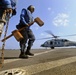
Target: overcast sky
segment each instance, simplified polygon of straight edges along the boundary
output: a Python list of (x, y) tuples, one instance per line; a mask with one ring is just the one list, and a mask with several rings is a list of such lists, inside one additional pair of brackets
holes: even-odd
[[(51, 35), (50, 35), (44, 31), (47, 31), (48, 30), (53, 32), (54, 35), (57, 35), (62, 36), (67, 35), (76, 34), (76, 0), (18, 0), (17, 5), (17, 15), (11, 18), (10, 21), (7, 35), (11, 34), (12, 31), (16, 29), (16, 27), (15, 27), (19, 22), (21, 10), (22, 8), (26, 8), (30, 5), (34, 5), (35, 7), (35, 12), (33, 14), (34, 18), (39, 17), (44, 21), (44, 25), (43, 27), (39, 27), (36, 23), (32, 26), (31, 25), (31, 29), (32, 29), (34, 34), (35, 34), (36, 39), (41, 38), (51, 37)], [(12, 37), (6, 41), (6, 45), (5, 48), (12, 49), (19, 49), (19, 43), (14, 39), (16, 38)], [(47, 40), (49, 39), (44, 39), (46, 40), (35, 40), (35, 41), (32, 48), (40, 48), (40, 45), (46, 41)], [(76, 36), (71, 36), (73, 37), (62, 37), (60, 38), (64, 38), (74, 41), (76, 41)]]

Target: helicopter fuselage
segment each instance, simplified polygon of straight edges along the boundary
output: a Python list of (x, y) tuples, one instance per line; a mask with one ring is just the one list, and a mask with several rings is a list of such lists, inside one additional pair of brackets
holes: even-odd
[(45, 42), (43, 42), (45, 43), (40, 46), (43, 47), (49, 47), (53, 49), (55, 48), (53, 47), (63, 47), (72, 46), (76, 46), (76, 42), (70, 41), (66, 39), (51, 39), (53, 40), (49, 40)]

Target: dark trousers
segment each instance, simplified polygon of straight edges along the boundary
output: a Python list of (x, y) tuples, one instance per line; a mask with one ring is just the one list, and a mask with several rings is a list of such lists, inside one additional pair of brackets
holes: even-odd
[(23, 52), (24, 54), (25, 50), (27, 41), (28, 43), (27, 50), (25, 51), (29, 52), (32, 46), (34, 41), (35, 41), (35, 37), (31, 29), (27, 30), (28, 29), (25, 29), (21, 31), (22, 36), (23, 34), (24, 40), (23, 38), (20, 42), (20, 46), (21, 50), (20, 48), (22, 54)]

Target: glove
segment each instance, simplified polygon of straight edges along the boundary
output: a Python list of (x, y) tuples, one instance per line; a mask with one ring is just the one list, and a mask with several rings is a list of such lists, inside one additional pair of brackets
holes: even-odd
[(17, 11), (16, 13), (16, 9), (13, 9), (12, 16), (16, 15)]
[(26, 28), (27, 27), (30, 25), (26, 24)]

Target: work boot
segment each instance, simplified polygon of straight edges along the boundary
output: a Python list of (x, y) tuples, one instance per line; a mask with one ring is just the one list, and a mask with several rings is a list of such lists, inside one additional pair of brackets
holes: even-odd
[(30, 52), (31, 47), (27, 47), (25, 54), (26, 55), (34, 56), (34, 54)]
[(19, 58), (26, 58), (27, 60), (28, 56), (23, 53), (22, 52), (19, 56)]
[(25, 54), (26, 55), (34, 56), (34, 54), (30, 52), (26, 51)]

